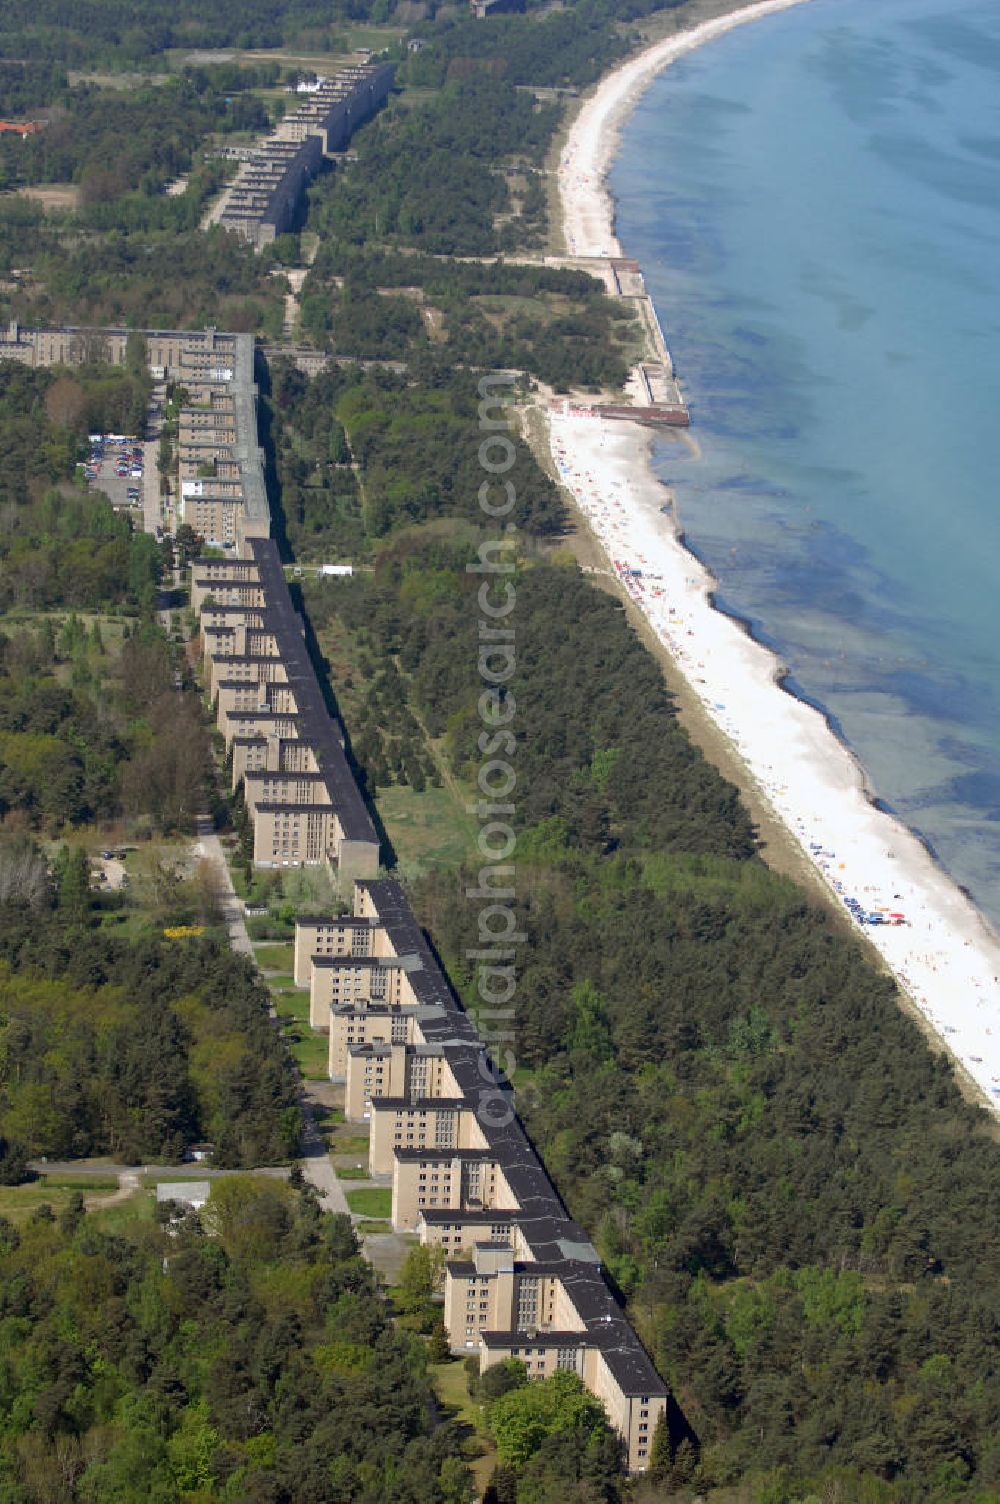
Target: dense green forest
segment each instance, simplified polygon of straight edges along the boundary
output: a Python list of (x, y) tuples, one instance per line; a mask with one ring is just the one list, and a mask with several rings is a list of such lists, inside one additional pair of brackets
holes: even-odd
[(19, 61), (13, 62), (0, 59), (0, 99), (5, 117), (12, 117), (16, 119), (31, 118), (35, 113), (64, 98), (71, 90), (65, 69), (56, 62), (31, 63)]
[(302, 290), (302, 326), (316, 341), (341, 355), (390, 360), (418, 356), (417, 373), (461, 364), (484, 369), (515, 369), (561, 389), (621, 387), (628, 371), (622, 343), (636, 340), (632, 307), (627, 300), (607, 297), (601, 284), (584, 272), (500, 262), (455, 262), (425, 255), (403, 254), (324, 239)]
[[(516, 700), (517, 901), (527, 938), (520, 960), (514, 1038), (520, 1110), (572, 1212), (588, 1226), (700, 1443), (671, 1476), (673, 1498), (742, 1484), (755, 1500), (989, 1501), (1000, 1497), (1000, 1244), (996, 1241), (1000, 1154), (983, 1111), (964, 1105), (944, 1057), (933, 1054), (855, 942), (755, 856), (752, 827), (735, 793), (688, 743), (656, 666), (613, 601), (570, 568), (526, 559), (516, 577), (517, 672), (503, 690)], [(476, 612), (461, 546), (415, 532), (382, 549), (374, 576), (307, 584), (304, 597), (314, 626), (339, 615), (403, 709), (410, 705), (460, 773), (477, 766)], [(475, 1009), (475, 979), (464, 956), (475, 943), (476, 910), (464, 897), (468, 874), (422, 878), (414, 899), (469, 1006)], [(362, 760), (385, 697), (347, 725)]]
[[(152, 200), (143, 227), (154, 227), (157, 210), (161, 220), (172, 213), (179, 229), (194, 226), (205, 194), (215, 181), (209, 173), (202, 174), (202, 193), (191, 192), (192, 204), (183, 204), (181, 196), (157, 202), (167, 182), (190, 169), (196, 151), (207, 134), (266, 130), (270, 121), (259, 100), (245, 91), (256, 75), (240, 80), (239, 70), (226, 70), (222, 79), (214, 76), (216, 70), (185, 70), (182, 77), (130, 91), (85, 84), (66, 90), (43, 130), (23, 141), (13, 134), (0, 138), (0, 187), (17, 187), (28, 184), (73, 182), (78, 185), (83, 222), (102, 228), (139, 227), (141, 199)], [(116, 204), (115, 217), (100, 213), (100, 205)], [(227, 95), (225, 87), (232, 89), (234, 72), (242, 88)], [(130, 194), (137, 200), (126, 205), (120, 202)]]
[[(519, 674), (531, 677), (523, 693), (516, 677), (505, 691), (533, 708), (515, 727), (519, 818), (558, 848), (600, 853), (625, 848), (672, 849), (700, 856), (746, 858), (754, 852), (753, 830), (735, 792), (693, 747), (677, 723), (657, 665), (625, 625), (616, 600), (587, 586), (574, 568), (539, 565), (528, 568), (516, 579)], [(304, 597), (311, 622), (318, 630), (335, 611), (371, 655), (375, 674), (398, 661), (404, 676), (395, 675), (433, 737), (442, 739), (455, 773), (475, 775), (480, 759), (476, 706), (483, 687), (477, 673), (479, 615), (475, 599), (480, 577), (465, 573), (468, 550), (437, 538), (421, 543), (419, 533), (381, 551), (375, 576), (304, 581)], [(367, 730), (367, 720), (348, 729), (358, 736)], [(372, 704), (371, 713), (377, 720), (382, 704)]]
[(112, 624), (96, 616), (90, 625), (71, 611), (66, 616), (38, 615), (30, 622), (0, 623), (0, 815), (53, 834), (64, 827), (127, 815), (147, 834), (191, 833), (196, 815), (211, 804), (211, 747), (197, 695), (178, 686), (178, 664), (161, 630), (150, 623), (128, 627), (112, 648)]
[(428, 99), (381, 114), (354, 142), (358, 162), (346, 171), (322, 177), (313, 191), (308, 225), (318, 233), (358, 244), (385, 237), (433, 253), (473, 255), (486, 254), (527, 241), (537, 242), (543, 225), (544, 197), (538, 185), (515, 223), (506, 227), (497, 220), (512, 210), (511, 187), (500, 163), (515, 158), (524, 173), (540, 167), (563, 110), (559, 104), (536, 104), (531, 96), (483, 72), (448, 84)]
[[(95, 925), (76, 862), (68, 861), (59, 875), (54, 897), (42, 886), (26, 904), (13, 893), (0, 909), (0, 1132), (8, 1145), (29, 1156), (113, 1155), (129, 1162), (175, 1163), (192, 1141), (211, 1140), (219, 1164), (251, 1166), (278, 1162), (294, 1153), (298, 1139), (297, 1079), (291, 1060), (268, 1015), (269, 995), (252, 969), (221, 941), (203, 938), (124, 940)], [(23, 849), (8, 841), (0, 847), (0, 868), (23, 862)]]
[[(270, 277), (270, 264), (254, 256), (252, 249), (219, 229), (124, 233), (117, 227), (99, 236), (54, 230), (40, 206), (14, 198), (0, 202), (0, 277), (6, 280), (0, 291), (0, 311), (27, 326), (68, 325), (184, 328), (213, 326), (238, 331), (259, 331), (272, 338), (281, 334), (284, 282)], [(167, 204), (170, 200), (141, 197), (124, 203), (138, 202), (144, 219), (151, 204)]]
[[(487, 28), (468, 16), (450, 17), (433, 29), (426, 46), (406, 59), (406, 81), (421, 87), (439, 87), (452, 78), (479, 71), (514, 85), (587, 87), (630, 50), (629, 38), (608, 24), (610, 15), (627, 11), (627, 7), (584, 0), (560, 11), (551, 11), (542, 17), (532, 14), (495, 17)], [(634, 8), (629, 20), (641, 12)]]
[(161, 0), (6, 0), (0, 20), (0, 58), (56, 60), (75, 66), (111, 62), (120, 68), (149, 62), (170, 48), (275, 48), (286, 44), (324, 49), (339, 41), (331, 29), (331, 22), (367, 17), (371, 0), (253, 0), (180, 0), (166, 7)]
[(305, 1504), (348, 1500), (363, 1504), (468, 1504), (470, 1488), (451, 1425), (434, 1426), (422, 1341), (393, 1328), (370, 1267), (361, 1259), (348, 1218), (323, 1215), (309, 1191), (269, 1179), (239, 1176), (215, 1183), (205, 1214), (212, 1237), (194, 1216), (129, 1224), (115, 1233), (72, 1204), (57, 1219), (45, 1207), (19, 1230), (0, 1219), (0, 1276), (6, 1296), (0, 1318), (4, 1420), (0, 1424), (0, 1494), (7, 1504), (223, 1504)]
[[(373, 542), (399, 528), (443, 517), (474, 521), (479, 513), (477, 495), (482, 476), (474, 448), (465, 441), (477, 422), (477, 397), (466, 373), (436, 367), (432, 385), (392, 371), (337, 367), (309, 380), (287, 362), (274, 362), (271, 369), (270, 432), (286, 537), (296, 556), (307, 560), (367, 556)], [(517, 493), (516, 520), (532, 536), (554, 536), (565, 526), (564, 508), (550, 479), (541, 471), (527, 446), (515, 437), (516, 460), (509, 474)]]
[(142, 427), (149, 382), (144, 372), (92, 365), (73, 371), (35, 370), (10, 362), (0, 363), (0, 501), (5, 519), (0, 544), (0, 608), (11, 613), (0, 620), (0, 813), (48, 830), (125, 813), (161, 831), (189, 830), (210, 783), (209, 744), (198, 699), (178, 687), (179, 666), (162, 630), (149, 619), (162, 573), (161, 551), (151, 536), (138, 531), (103, 498), (70, 485), (86, 431), (134, 431)]

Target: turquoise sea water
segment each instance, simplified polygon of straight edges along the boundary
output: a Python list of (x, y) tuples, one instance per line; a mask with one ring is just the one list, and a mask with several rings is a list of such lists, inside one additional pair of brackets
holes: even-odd
[(656, 445), (657, 470), (674, 488), (687, 541), (720, 578), (719, 603), (747, 619), (789, 666), (796, 691), (824, 706), (869, 773), (874, 791), (922, 835), (996, 925), (1000, 917), (1000, 5), (974, 0), (816, 0), (730, 33), (670, 68), (649, 89), (626, 128), (610, 181), (622, 248), (642, 265), (690, 404), (700, 461), (669, 440)]

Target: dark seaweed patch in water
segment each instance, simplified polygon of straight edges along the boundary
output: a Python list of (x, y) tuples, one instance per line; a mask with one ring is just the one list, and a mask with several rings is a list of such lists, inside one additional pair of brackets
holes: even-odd
[[(978, 769), (968, 773), (963, 773), (922, 790), (906, 799), (907, 811), (946, 806), (965, 809), (978, 821), (1000, 825), (1000, 773)], [(962, 842), (981, 840), (974, 831), (962, 830)]]
[(1000, 823), (1000, 772), (981, 770), (958, 775), (943, 787), (947, 790), (945, 802), (954, 802), (973, 807), (979, 816), (995, 823)]
[[(926, 671), (907, 668), (894, 669), (883, 677), (883, 684), (917, 714), (952, 726), (956, 723), (990, 729), (992, 722), (987, 706), (977, 686), (969, 679), (950, 671), (934, 671), (929, 667)], [(975, 754), (976, 760), (982, 762), (983, 751), (981, 747)], [(954, 737), (948, 741), (956, 745)]]
[[(951, 761), (977, 770), (981, 767), (983, 759), (983, 749), (979, 746), (974, 746), (954, 736), (943, 736), (939, 743), (940, 752)], [(994, 758), (1000, 759), (1000, 748), (992, 748)]]

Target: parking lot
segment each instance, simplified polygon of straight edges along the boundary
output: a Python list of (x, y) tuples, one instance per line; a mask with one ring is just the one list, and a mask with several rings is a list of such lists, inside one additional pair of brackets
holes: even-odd
[(97, 435), (91, 434), (88, 459), (85, 466), (85, 477), (88, 487), (107, 496), (116, 510), (128, 511), (135, 515), (141, 526), (145, 485), (157, 486), (156, 469), (150, 477), (146, 459), (145, 445), (136, 437), (124, 435)]

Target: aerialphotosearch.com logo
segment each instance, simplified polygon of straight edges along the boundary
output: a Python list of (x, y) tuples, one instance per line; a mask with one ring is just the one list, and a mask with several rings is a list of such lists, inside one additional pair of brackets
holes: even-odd
[[(504, 536), (485, 540), (479, 545), (477, 561), (467, 566), (468, 572), (484, 576), (476, 595), (479, 609), (477, 667), (484, 688), (477, 701), (481, 727), (477, 746), (482, 757), (477, 780), (481, 798), (468, 809), (480, 820), (476, 847), (485, 864), (480, 867), (477, 887), (465, 889), (467, 898), (483, 905), (478, 911), (478, 944), (465, 953), (476, 966), (480, 1031), (488, 1047), (479, 1058), (484, 1083), (476, 1113), (487, 1127), (504, 1127), (514, 1116), (510, 1093), (498, 1084), (501, 1077), (511, 1081), (516, 1064), (513, 1052), (516, 979), (516, 946), (527, 938), (518, 928), (514, 889), (516, 837), (512, 822), (517, 775), (514, 766), (516, 701), (506, 687), (516, 668), (514, 613), (517, 590), (508, 576), (515, 572), (515, 529), (512, 521), (503, 522)], [(517, 461), (507, 406), (495, 389), (512, 386), (514, 378), (508, 372), (484, 376), (479, 383), (479, 463), (487, 474), (478, 491), (479, 508), (491, 520), (509, 519), (516, 501), (515, 486), (505, 477)]]

